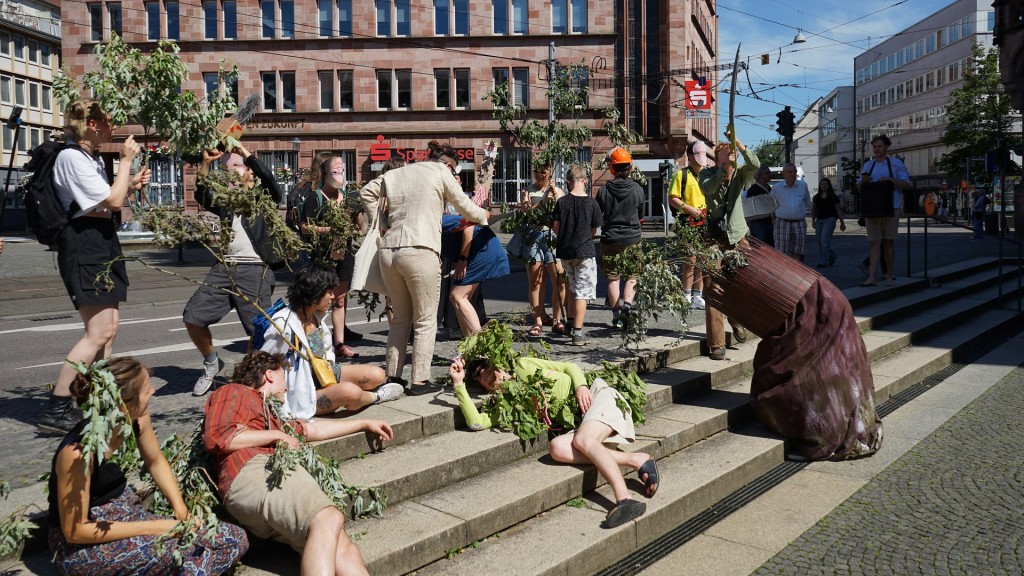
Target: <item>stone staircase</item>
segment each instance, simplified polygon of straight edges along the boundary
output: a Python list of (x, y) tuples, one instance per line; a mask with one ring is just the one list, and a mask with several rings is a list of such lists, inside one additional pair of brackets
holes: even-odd
[[(600, 526), (614, 497), (594, 468), (555, 465), (546, 454), (546, 439), (525, 444), (509, 432), (465, 430), (453, 395), (408, 398), (366, 410), (361, 416), (385, 418), (394, 427), (396, 440), (384, 452), (371, 454), (366, 437), (359, 435), (321, 444), (320, 448), (343, 461), (343, 475), (348, 483), (381, 488), (389, 499), (385, 518), (350, 521), (346, 527), (359, 547), (372, 574), (590, 574), (631, 553), (784, 462), (783, 442), (754, 420), (748, 398), (756, 340), (730, 348), (728, 361), (716, 362), (700, 355), (702, 342), (691, 338), (637, 361), (641, 368), (659, 366), (643, 378), (649, 384), (647, 418), (630, 450), (646, 451), (658, 458), (662, 484), (643, 517), (611, 531)], [(910, 279), (893, 288), (855, 288), (847, 291), (870, 356), (878, 404), (955, 362), (1019, 330), (1020, 314), (1016, 313), (1017, 277), (1002, 279), (1005, 309), (997, 309), (999, 280), (993, 259), (976, 259), (932, 271), (930, 280)], [(256, 546), (245, 559), (245, 573), (298, 573), (298, 558), (282, 546)], [(626, 481), (638, 494), (643, 487), (632, 473)], [(651, 343), (653, 349), (672, 340)]]

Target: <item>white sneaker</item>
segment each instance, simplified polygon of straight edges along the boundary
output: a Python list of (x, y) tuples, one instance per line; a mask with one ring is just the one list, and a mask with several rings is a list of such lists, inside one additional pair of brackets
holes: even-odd
[(397, 383), (386, 383), (376, 389), (377, 398), (373, 404), (377, 404), (397, 399), (403, 395), (404, 389), (402, 385)]
[(705, 300), (699, 295), (693, 295), (691, 301), (691, 307), (696, 310), (705, 310), (706, 306)]
[(203, 362), (203, 373), (195, 383), (192, 394), (195, 396), (203, 396), (209, 391), (217, 374), (222, 370), (225, 364), (221, 359), (217, 358), (217, 360), (211, 363)]

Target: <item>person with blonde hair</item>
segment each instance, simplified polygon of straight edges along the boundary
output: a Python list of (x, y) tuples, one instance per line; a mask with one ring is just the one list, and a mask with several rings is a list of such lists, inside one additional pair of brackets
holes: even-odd
[[(119, 304), (127, 299), (128, 277), (113, 217), (114, 211), (120, 211), (131, 191), (140, 189), (149, 182), (150, 170), (144, 167), (133, 174), (130, 169), (141, 149), (130, 135), (119, 150), (120, 168), (112, 184), (108, 179), (103, 161), (99, 157), (101, 147), (111, 142), (114, 127), (96, 99), (81, 99), (69, 105), (65, 113), (65, 147), (56, 158), (53, 170), (54, 183), (60, 203), (68, 216), (68, 223), (60, 233), (58, 248), (58, 266), (67, 292), (84, 325), (84, 333), (65, 358), (71, 362), (90, 363), (110, 356), (119, 325)], [(53, 392), (37, 424), (40, 430), (51, 433), (68, 433), (82, 418), (71, 397), (70, 386), (77, 373), (67, 361), (62, 366)]]

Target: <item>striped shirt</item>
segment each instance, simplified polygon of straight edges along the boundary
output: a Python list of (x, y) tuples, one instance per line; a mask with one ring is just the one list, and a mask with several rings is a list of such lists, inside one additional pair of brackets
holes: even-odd
[[(264, 406), (263, 397), (259, 392), (241, 384), (229, 384), (214, 391), (206, 403), (203, 430), (203, 439), (206, 449), (214, 456), (216, 463), (217, 484), (222, 496), (227, 494), (232, 483), (244, 466), (254, 457), (261, 454), (272, 455), (276, 449), (274, 445), (243, 448), (235, 451), (230, 451), (228, 446), (233, 438), (239, 433), (246, 430), (280, 430), (283, 422), (271, 415), (269, 407)], [(290, 422), (300, 434), (306, 434), (305, 426), (301, 421)]]

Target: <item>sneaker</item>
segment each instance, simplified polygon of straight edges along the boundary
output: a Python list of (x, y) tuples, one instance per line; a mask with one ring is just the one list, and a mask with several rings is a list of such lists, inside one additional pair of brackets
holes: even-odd
[(622, 315), (619, 309), (612, 309), (612, 319), (611, 326), (616, 329), (620, 329), (624, 328), (624, 322), (622, 318)]
[(380, 386), (375, 390), (377, 397), (373, 404), (377, 404), (397, 399), (403, 395), (404, 389), (402, 385), (397, 383), (387, 383)]
[(706, 310), (706, 303), (701, 295), (693, 295), (691, 299), (691, 307), (695, 310)]
[(217, 358), (217, 360), (209, 363), (204, 361), (203, 366), (203, 372), (196, 382), (192, 392), (193, 396), (203, 396), (209, 391), (213, 384), (214, 379), (223, 368), (225, 364), (221, 359)]
[(51, 395), (46, 406), (37, 423), (37, 427), (40, 431), (49, 433), (66, 434), (79, 424), (82, 419), (82, 414), (71, 397), (62, 397)]
[(428, 380), (421, 383), (411, 383), (406, 386), (404, 390), (405, 394), (411, 396), (417, 396), (439, 392), (442, 390), (442, 385), (435, 383), (430, 380)]
[(587, 346), (590, 342), (586, 337), (583, 329), (574, 329), (572, 336), (571, 345), (576, 346)]
[(726, 360), (726, 349), (723, 347), (718, 347), (711, 350), (709, 354), (710, 359), (715, 360)]

